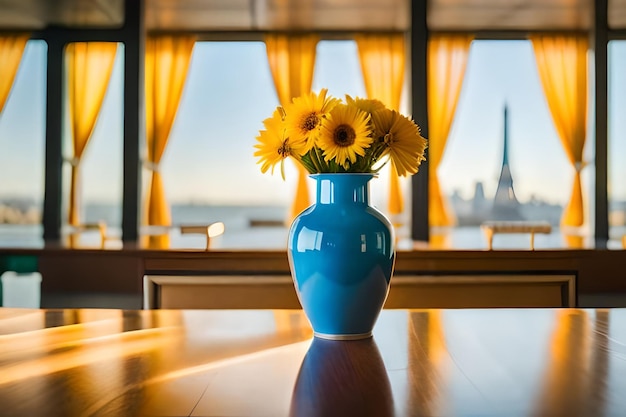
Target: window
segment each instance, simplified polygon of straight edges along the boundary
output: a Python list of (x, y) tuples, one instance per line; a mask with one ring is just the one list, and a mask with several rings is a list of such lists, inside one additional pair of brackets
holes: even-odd
[(626, 82), (620, 74), (626, 66), (626, 41), (610, 41), (608, 52), (608, 70), (609, 74), (608, 83), (608, 178), (610, 239), (616, 239), (618, 248), (622, 247), (619, 241), (626, 232), (626, 182), (622, 179), (626, 178), (626, 161), (624, 157), (626, 153), (626, 121), (620, 114), (620, 110), (626, 106)]
[[(214, 242), (221, 248), (284, 246), (286, 241), (286, 231), (280, 227), (250, 229), (250, 222), (258, 220), (279, 222), (285, 218), (291, 190), (295, 187), (295, 170), (287, 169), (287, 181), (283, 182), (278, 171), (272, 175), (262, 174), (253, 156), (255, 139), (264, 119), (270, 116), (278, 104), (263, 42), (199, 42), (195, 45), (186, 83), (167, 147), (161, 163), (166, 193), (172, 210), (172, 221), (174, 225), (220, 221), (225, 222), (226, 232)], [(172, 247), (204, 245), (189, 238), (172, 235)]]
[[(316, 65), (313, 83), (313, 90), (318, 91), (323, 88), (328, 88), (330, 94), (338, 98), (342, 98), (347, 94), (356, 97), (367, 98), (360, 64), (356, 42), (352, 40), (340, 40), (326, 41), (322, 40), (318, 44), (317, 48)], [(379, 172), (377, 180), (370, 182), (371, 204), (387, 215), (389, 171), (389, 164)], [(410, 205), (410, 178), (400, 178), (406, 207)], [(409, 224), (408, 217), (409, 210), (405, 208), (402, 219), (403, 226), (401, 232), (397, 230), (399, 237), (408, 237)], [(407, 114), (406, 105), (406, 87), (404, 91), (401, 113)], [(405, 82), (409, 76), (408, 71), (405, 75)]]
[(44, 191), (45, 118), (46, 68), (47, 45), (44, 41), (32, 40), (27, 43), (13, 87), (0, 118), (0, 246), (34, 247), (42, 245), (42, 232), (41, 221)]
[[(524, 40), (477, 40), (472, 44), (463, 86), (439, 174), (441, 185), (457, 218), (457, 227), (451, 234), (451, 246), (455, 248), (485, 248), (485, 242), (478, 227), (484, 220), (494, 220), (493, 204), (503, 163), (504, 133), (504, 108), (508, 109), (508, 159), (515, 198), (519, 204), (514, 204), (510, 217), (499, 220), (548, 220), (557, 230), (563, 208), (570, 196), (573, 174), (553, 124), (538, 75), (531, 42)], [(561, 247), (565, 245), (559, 232), (548, 236), (538, 235), (535, 242), (538, 247)], [(509, 242), (504, 235), (500, 246), (527, 247), (527, 237), (514, 235)], [(583, 171), (583, 192), (588, 203), (588, 189), (590, 168)], [(587, 152), (590, 147), (591, 140), (587, 140)], [(588, 204), (585, 208), (589, 219)]]
[[(206, 223), (221, 221), (225, 223), (226, 233), (215, 240), (213, 248), (262, 248), (283, 249), (287, 241), (286, 219), (296, 185), (297, 173), (291, 160), (286, 162), (286, 181), (282, 180), (279, 169), (275, 170), (274, 175), (262, 174), (253, 156), (256, 137), (264, 119), (271, 116), (278, 102), (263, 42), (198, 42), (195, 47), (184, 91), (161, 165), (167, 198), (172, 209), (172, 221), (173, 225)], [(345, 94), (366, 97), (355, 41), (321, 41), (318, 45), (313, 85), (314, 92), (326, 87), (333, 96), (341, 97)], [(172, 235), (171, 247), (204, 247), (203, 238), (177, 235), (175, 231)], [(386, 197), (383, 184), (377, 184), (372, 191), (377, 202)], [(312, 200), (314, 183), (312, 179), (309, 183)], [(150, 185), (144, 182), (144, 190)]]
[[(111, 76), (94, 129), (82, 157), (79, 183), (79, 206), (81, 222), (86, 223), (104, 222), (107, 227), (107, 236), (121, 238), (122, 189), (123, 185), (123, 114), (124, 46), (119, 42)], [(71, 131), (69, 113), (69, 105), (66, 100), (66, 105), (63, 141), (63, 155), (67, 161), (73, 156)], [(63, 203), (64, 207), (62, 223), (67, 224), (71, 170), (70, 163), (65, 163), (63, 169)], [(101, 244), (99, 233), (95, 231), (88, 231), (80, 235), (79, 246), (97, 247)], [(107, 247), (116, 247), (121, 243), (117, 238), (107, 242)]]

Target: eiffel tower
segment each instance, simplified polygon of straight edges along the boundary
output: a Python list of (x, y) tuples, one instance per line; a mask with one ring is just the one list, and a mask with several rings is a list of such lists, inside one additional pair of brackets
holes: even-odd
[(510, 169), (508, 155), (508, 110), (505, 104), (504, 111), (504, 128), (503, 137), (504, 141), (502, 166), (497, 188), (492, 208), (491, 220), (525, 220), (520, 212), (520, 204), (516, 197), (513, 185), (513, 181)]

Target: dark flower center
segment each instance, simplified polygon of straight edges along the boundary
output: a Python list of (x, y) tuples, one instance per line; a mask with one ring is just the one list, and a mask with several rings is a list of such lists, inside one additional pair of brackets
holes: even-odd
[(314, 129), (318, 126), (319, 122), (319, 118), (318, 117), (315, 113), (311, 113), (304, 119), (301, 126), (304, 131), (310, 131)]
[(286, 139), (278, 149), (278, 154), (283, 158), (290, 156), (290, 148), (288, 145), (288, 139)]
[(350, 146), (355, 143), (356, 134), (351, 125), (341, 124), (335, 128), (334, 133), (334, 141), (337, 145), (342, 147), (346, 147)]

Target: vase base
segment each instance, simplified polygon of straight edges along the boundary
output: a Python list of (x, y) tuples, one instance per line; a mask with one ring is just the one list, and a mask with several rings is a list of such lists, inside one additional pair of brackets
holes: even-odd
[(329, 334), (314, 332), (314, 337), (320, 338), (322, 339), (343, 341), (350, 340), (357, 340), (371, 338), (372, 336), (372, 332), (363, 333), (355, 334)]

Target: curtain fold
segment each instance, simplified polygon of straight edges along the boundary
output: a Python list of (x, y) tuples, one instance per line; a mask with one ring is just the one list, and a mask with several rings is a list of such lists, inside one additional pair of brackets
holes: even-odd
[[(265, 40), (268, 61), (280, 104), (285, 107), (293, 98), (311, 92), (316, 53), (316, 48), (320, 36), (313, 34), (303, 34), (299, 35), (289, 34), (267, 34)], [(295, 195), (290, 210), (290, 220), (310, 205), (310, 200), (307, 181), (308, 173), (300, 164), (296, 164), (298, 169), (298, 177)]]
[(583, 35), (540, 34), (531, 37), (539, 74), (547, 102), (551, 112), (554, 124), (568, 159), (574, 170), (574, 178), (570, 200), (564, 210), (561, 221), (561, 226), (582, 226), (585, 221), (581, 182), (581, 171), (586, 165), (583, 159), (583, 152), (586, 139), (587, 120), (588, 78), (587, 53), (589, 48), (589, 39)]
[[(68, 44), (65, 50), (67, 72), (69, 112), (72, 140), (73, 157), (70, 161), (72, 169), (71, 174), (68, 223), (75, 226), (80, 224), (80, 163), (93, 132), (106, 93), (113, 68), (117, 51), (117, 43), (109, 42), (80, 42)], [(75, 246), (77, 235), (71, 235), (70, 240), (70, 246)]]
[(26, 44), (30, 37), (28, 34), (17, 34), (15, 35), (6, 35), (0, 36), (0, 116), (8, 98), (18, 70)]
[[(357, 44), (363, 77), (368, 98), (377, 99), (391, 109), (399, 111), (400, 104), (406, 66), (406, 56), (405, 35), (401, 33), (393, 33), (389, 34), (359, 34), (354, 37)], [(400, 215), (404, 210), (404, 202), (397, 172), (393, 166), (389, 163), (390, 175), (388, 210), (390, 215)]]
[(454, 117), (463, 82), (473, 35), (432, 35), (428, 42), (427, 71), (428, 134), (429, 186), (429, 225), (436, 227), (453, 225), (456, 221), (441, 190), (437, 171), (442, 161), (447, 141)]
[[(171, 215), (163, 184), (163, 180), (159, 170), (159, 165), (168, 143), (170, 132), (174, 122), (185, 83), (196, 37), (192, 36), (159, 35), (146, 38), (145, 65), (145, 88), (147, 168), (151, 171), (151, 177), (149, 190), (146, 196), (146, 210), (143, 223), (148, 225), (163, 226), (171, 226)], [(170, 244), (169, 234), (150, 235), (146, 243), (149, 248), (168, 248)]]

